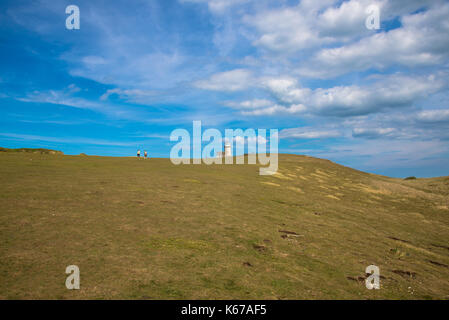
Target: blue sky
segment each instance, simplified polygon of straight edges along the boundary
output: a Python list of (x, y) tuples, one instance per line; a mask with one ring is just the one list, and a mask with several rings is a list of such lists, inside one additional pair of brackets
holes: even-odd
[[(449, 53), (449, 4), (445, 1), (384, 0), (316, 1), (217, 0), (71, 1), (40, 1), (2, 0), (0, 6), (0, 147), (40, 147), (58, 149), (67, 154), (85, 153), (95, 155), (132, 156), (138, 148), (148, 150), (152, 157), (168, 157), (174, 143), (169, 141), (170, 132), (177, 128), (192, 129), (192, 120), (201, 120), (204, 128), (216, 128), (224, 132), (224, 128), (274, 128), (279, 130), (281, 153), (305, 154), (327, 159), (362, 170), (396, 177), (449, 175), (449, 93), (448, 89)], [(72, 3), (80, 8), (80, 30), (67, 30), (65, 8)], [(380, 30), (370, 30), (365, 27), (366, 8), (374, 3), (380, 10)]]

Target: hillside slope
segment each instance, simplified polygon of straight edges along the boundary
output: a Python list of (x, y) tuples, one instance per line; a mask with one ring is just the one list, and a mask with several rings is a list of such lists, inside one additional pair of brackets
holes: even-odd
[[(212, 299), (408, 299), (449, 299), (449, 177), (411, 180), (401, 180), (364, 173), (324, 160), (304, 156), (280, 155), (279, 172), (272, 176), (260, 176), (257, 165), (174, 165), (167, 159), (149, 159), (68, 156), (45, 154), (0, 153), (0, 298), (55, 298)], [(379, 266), (381, 275), (381, 290), (369, 290), (364, 287), (365, 268), (372, 264)], [(73, 264), (79, 266), (81, 273), (81, 290), (66, 290), (65, 285), (65, 267)]]
[(0, 147), (0, 152), (12, 152), (31, 153), (50, 154), (56, 155), (54, 154), (63, 155), (63, 152), (61, 151), (49, 149), (41, 148), (21, 148), (13, 149)]

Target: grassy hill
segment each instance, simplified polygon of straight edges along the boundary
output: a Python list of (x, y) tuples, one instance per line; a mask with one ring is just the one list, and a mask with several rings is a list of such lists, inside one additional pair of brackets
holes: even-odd
[[(279, 172), (272, 176), (260, 176), (257, 165), (174, 165), (167, 159), (149, 159), (67, 156), (37, 153), (0, 152), (0, 298), (99, 299), (117, 298), (150, 299), (337, 299), (449, 299), (449, 177), (402, 180), (364, 173), (324, 160), (304, 156), (280, 155)], [(81, 290), (66, 290), (65, 285), (65, 267), (72, 264), (79, 265), (81, 273)], [(381, 275), (381, 290), (366, 290), (364, 282), (365, 268), (372, 264), (379, 266)]]
[(0, 147), (0, 152), (12, 152), (31, 153), (50, 154), (54, 154), (63, 155), (63, 152), (55, 150), (42, 148), (21, 148), (13, 149)]

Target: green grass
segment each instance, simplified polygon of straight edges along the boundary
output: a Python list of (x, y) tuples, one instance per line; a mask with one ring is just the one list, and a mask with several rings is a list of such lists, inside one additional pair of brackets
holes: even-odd
[[(324, 160), (304, 156), (280, 155), (279, 172), (272, 176), (259, 176), (258, 165), (174, 165), (167, 159), (150, 159), (74, 156), (40, 153), (0, 152), (0, 299), (273, 299), (449, 299), (449, 177), (407, 180), (390, 178), (361, 172)], [(372, 263), (379, 266), (382, 277), (380, 290), (366, 290), (363, 280), (365, 268)], [(65, 289), (65, 267), (72, 264), (79, 265), (81, 273), (81, 290)], [(416, 272), (416, 277), (408, 277), (399, 271)]]

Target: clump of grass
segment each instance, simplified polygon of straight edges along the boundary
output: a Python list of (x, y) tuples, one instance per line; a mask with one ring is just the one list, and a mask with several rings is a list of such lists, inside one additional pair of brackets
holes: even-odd
[(390, 251), (391, 253), (399, 258), (403, 258), (410, 255), (408, 254), (410, 253), (408, 253), (404, 251), (400, 248), (396, 248), (398, 247), (390, 249)]
[(413, 180), (418, 179), (414, 176), (411, 176), (404, 178), (404, 180)]

